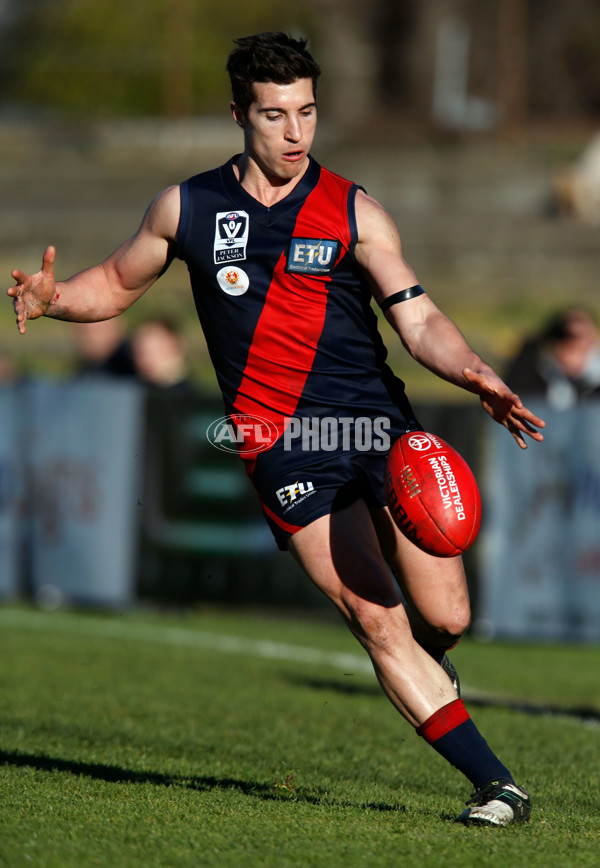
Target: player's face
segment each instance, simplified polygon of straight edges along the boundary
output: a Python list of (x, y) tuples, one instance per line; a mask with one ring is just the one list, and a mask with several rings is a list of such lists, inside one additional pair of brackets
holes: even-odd
[(281, 85), (270, 82), (255, 82), (253, 86), (255, 97), (245, 116), (234, 105), (234, 118), (244, 128), (245, 154), (269, 180), (285, 183), (301, 175), (306, 168), (310, 149), (314, 138), (317, 114), (312, 79), (297, 79), (289, 85)]

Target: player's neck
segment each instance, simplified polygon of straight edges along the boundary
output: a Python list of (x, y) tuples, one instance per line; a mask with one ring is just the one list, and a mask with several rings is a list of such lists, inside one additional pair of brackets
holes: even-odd
[(242, 187), (254, 198), (266, 207), (270, 207), (282, 200), (295, 188), (305, 174), (309, 164), (309, 160), (307, 156), (300, 170), (293, 177), (289, 178), (268, 175), (251, 157), (244, 153), (237, 160), (233, 165), (234, 171)]

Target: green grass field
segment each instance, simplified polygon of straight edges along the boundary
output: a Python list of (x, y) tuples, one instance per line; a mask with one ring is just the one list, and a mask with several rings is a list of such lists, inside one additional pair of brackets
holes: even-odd
[(466, 639), (453, 653), (473, 716), (489, 741), (532, 794), (536, 810), (530, 824), (502, 829), (470, 829), (454, 822), (472, 786), (431, 751), (396, 714), (379, 691), (358, 646), (337, 623), (305, 622), (210, 611), (182, 616), (49, 613), (6, 606), (0, 609), (0, 865), (13, 867), (80, 868), (87, 866), (274, 866), (413, 866), (597, 866), (600, 862), (600, 726), (592, 718), (600, 713), (600, 648), (479, 644)]

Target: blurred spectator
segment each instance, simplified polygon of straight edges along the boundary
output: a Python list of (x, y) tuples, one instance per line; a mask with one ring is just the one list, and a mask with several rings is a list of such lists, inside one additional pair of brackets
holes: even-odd
[(590, 396), (600, 397), (600, 337), (594, 312), (583, 307), (572, 307), (556, 313), (539, 333), (527, 339), (509, 366), (505, 376), (506, 383), (519, 395), (532, 394), (545, 397), (549, 404), (558, 410), (567, 410)]
[(135, 371), (130, 344), (125, 331), (122, 320), (116, 318), (98, 322), (77, 324), (77, 338), (79, 350), (79, 365), (77, 373), (83, 376), (91, 375), (108, 376), (135, 376)]
[(132, 355), (136, 374), (139, 380), (149, 386), (175, 392), (192, 391), (192, 386), (188, 377), (187, 351), (182, 335), (175, 323), (166, 318), (155, 318), (146, 321), (137, 327), (132, 336)]
[(590, 142), (576, 162), (571, 166), (565, 168), (558, 173), (553, 182), (557, 213), (576, 217), (590, 224), (600, 223), (600, 134), (597, 134)]

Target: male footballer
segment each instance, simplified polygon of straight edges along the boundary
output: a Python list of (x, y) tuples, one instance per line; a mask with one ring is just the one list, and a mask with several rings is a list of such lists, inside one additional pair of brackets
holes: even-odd
[[(529, 796), (479, 733), (460, 698), (456, 673), (446, 654), (470, 625), (469, 597), (461, 557), (439, 558), (425, 553), (402, 535), (390, 517), (383, 492), (383, 472), (388, 445), (404, 432), (420, 429), (401, 382), (390, 370), (370, 299), (375, 299), (410, 355), (440, 377), (479, 396), (484, 410), (526, 448), (526, 438), (541, 442), (544, 421), (536, 417), (472, 349), (454, 323), (440, 311), (404, 259), (396, 227), (381, 205), (355, 184), (320, 166), (310, 154), (317, 121), (317, 81), (321, 70), (302, 41), (274, 32), (238, 39), (226, 65), (232, 84), (232, 115), (243, 136), (243, 151), (219, 167), (160, 192), (150, 205), (137, 231), (103, 262), (63, 281), (54, 280), (55, 248), (47, 247), (39, 273), (13, 272), (12, 296), (19, 332), (25, 333), (28, 321), (43, 316), (83, 323), (119, 316), (148, 290), (177, 256), (187, 264), (196, 306), (229, 417), (248, 436), (239, 449), (278, 547), (288, 550), (331, 601), (370, 657), (383, 691), (420, 737), (467, 777), (475, 792), (459, 819), (466, 824), (504, 825), (530, 819)], [(321, 419), (345, 434), (320, 445), (314, 436), (290, 438), (290, 430), (315, 432)], [(256, 418), (267, 421), (271, 435), (267, 448), (252, 441), (254, 427), (243, 423)], [(363, 436), (369, 422), (382, 433), (382, 419), (387, 439)]]

